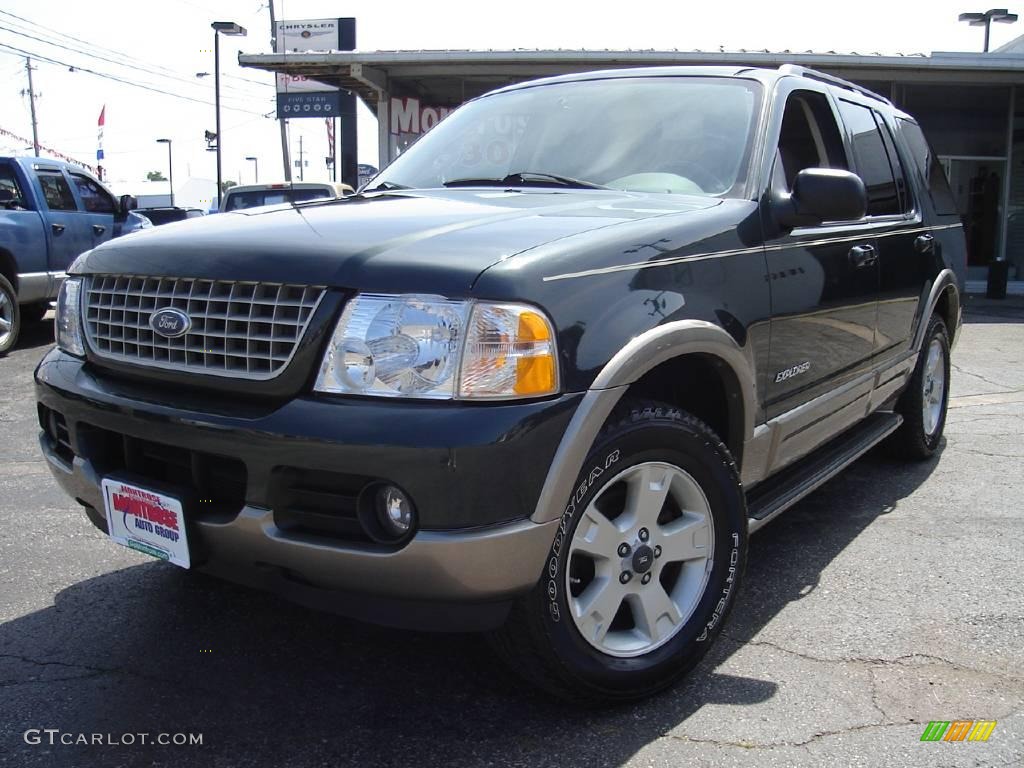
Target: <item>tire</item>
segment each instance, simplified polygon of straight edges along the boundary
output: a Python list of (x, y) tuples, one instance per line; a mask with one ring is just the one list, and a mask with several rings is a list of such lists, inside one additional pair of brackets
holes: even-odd
[[(516, 602), (505, 625), (490, 637), (493, 648), (512, 669), (548, 692), (576, 702), (611, 703), (640, 699), (672, 685), (699, 661), (720, 631), (736, 597), (747, 552), (747, 513), (735, 463), (716, 433), (697, 418), (669, 405), (646, 401), (625, 404), (610, 417), (585, 462), (551, 548), (542, 576), (533, 590)], [(631, 550), (623, 557), (625, 543)]]
[[(916, 367), (904, 391), (897, 402), (895, 411), (903, 417), (903, 422), (888, 440), (887, 445), (890, 454), (898, 458), (909, 460), (923, 460), (932, 457), (940, 445), (948, 407), (950, 372), (949, 339), (945, 324), (939, 316), (933, 315), (930, 319)], [(926, 397), (929, 406), (926, 410)]]
[(21, 314), (14, 289), (10, 282), (2, 275), (0, 275), (0, 357), (4, 356), (8, 351), (14, 347), (17, 341), (21, 326)]
[(50, 301), (44, 301), (20, 306), (21, 322), (23, 326), (38, 323), (42, 321), (45, 315), (50, 308)]

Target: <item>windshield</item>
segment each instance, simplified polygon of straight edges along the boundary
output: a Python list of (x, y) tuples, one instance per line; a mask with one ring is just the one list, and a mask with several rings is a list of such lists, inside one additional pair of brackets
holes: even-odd
[(371, 183), (369, 188), (434, 188), (444, 186), (498, 185), (503, 186), (599, 186), (633, 191), (720, 196), (737, 195), (745, 181), (761, 88), (756, 82), (726, 78), (652, 77), (582, 81), (536, 86), (480, 98), (458, 109), (401, 156)]
[(292, 190), (286, 188), (282, 189), (258, 190), (235, 192), (228, 192), (225, 204), (224, 211), (244, 209), (262, 206), (299, 202), (333, 197), (332, 192), (327, 189), (301, 188)]

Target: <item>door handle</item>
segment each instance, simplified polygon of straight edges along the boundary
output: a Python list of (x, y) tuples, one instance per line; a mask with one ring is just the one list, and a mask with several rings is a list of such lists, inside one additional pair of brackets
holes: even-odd
[(106, 231), (106, 227), (101, 225), (94, 224), (92, 227), (94, 232), (97, 236), (102, 235)]
[(59, 234), (63, 233), (65, 229), (65, 225), (57, 223), (51, 223), (51, 227), (54, 233)]
[(878, 259), (876, 249), (870, 245), (859, 245), (851, 248), (849, 252), (849, 260), (854, 267), (860, 268), (872, 266), (876, 264)]
[(929, 234), (924, 234), (917, 237), (914, 242), (914, 246), (916, 251), (921, 254), (926, 254), (931, 253), (934, 249), (934, 237)]

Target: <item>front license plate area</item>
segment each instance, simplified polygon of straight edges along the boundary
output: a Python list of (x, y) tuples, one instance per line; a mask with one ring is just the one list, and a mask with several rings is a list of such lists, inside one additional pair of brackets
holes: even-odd
[(101, 481), (109, 535), (115, 541), (127, 547), (167, 561), (184, 568), (189, 568), (191, 563), (182, 502), (178, 497), (112, 478), (106, 478)]

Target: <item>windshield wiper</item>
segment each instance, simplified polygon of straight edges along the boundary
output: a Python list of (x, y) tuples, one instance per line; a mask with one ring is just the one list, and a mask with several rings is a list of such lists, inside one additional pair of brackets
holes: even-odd
[(594, 189), (608, 189), (608, 187), (587, 181), (543, 172), (522, 171), (509, 174), (502, 178), (467, 178), (455, 179), (444, 182), (444, 187), (475, 186), (518, 186), (529, 185), (531, 179), (545, 184), (571, 188)]
[(393, 182), (389, 181), (383, 181), (371, 188), (362, 191), (367, 192), (400, 190), (406, 190), (411, 189), (411, 187)]

